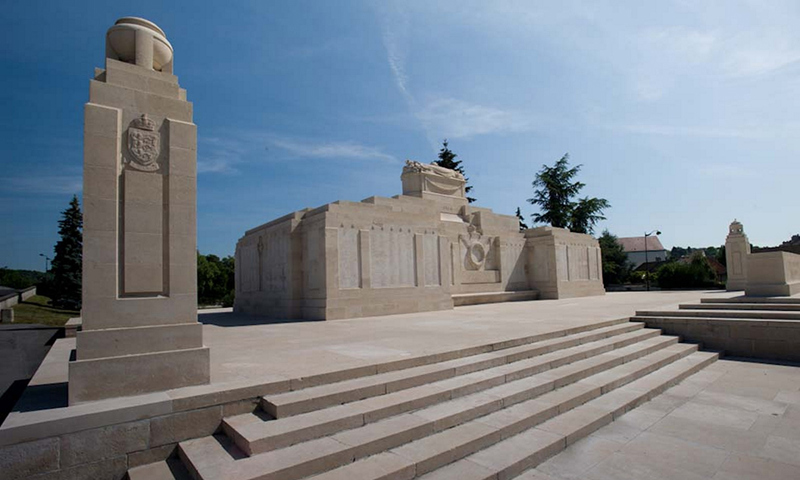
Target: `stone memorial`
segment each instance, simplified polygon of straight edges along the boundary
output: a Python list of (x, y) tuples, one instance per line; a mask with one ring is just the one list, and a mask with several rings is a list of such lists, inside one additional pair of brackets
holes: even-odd
[(173, 72), (173, 49), (161, 28), (142, 18), (126, 17), (117, 21), (107, 32), (105, 69), (96, 69), (89, 91), (89, 101), (85, 106), (84, 145), (84, 223), (82, 331), (77, 333), (75, 359), (69, 363), (69, 404), (92, 400), (158, 391), (210, 382), (209, 351), (202, 343), (202, 325), (197, 322), (196, 264), (196, 126), (192, 122), (193, 109)]
[(743, 225), (735, 219), (730, 225), (725, 244), (727, 271), (727, 276), (726, 289), (729, 291), (737, 291), (744, 290), (747, 282), (747, 257), (751, 252), (751, 248), (749, 240), (747, 236), (744, 232)]
[(318, 208), (298, 211), (247, 231), (236, 246), (236, 290), (235, 311), (277, 318), (334, 319), (449, 309), (453, 308), (455, 301), (467, 296), (502, 299), (505, 292), (525, 293), (525, 298), (558, 298), (604, 294), (599, 243), (590, 236), (552, 227), (541, 227), (519, 232), (518, 218), (471, 205), (466, 200), (464, 178), (457, 171), (407, 160), (401, 176), (403, 194), (392, 198), (371, 197), (359, 202), (338, 201)]

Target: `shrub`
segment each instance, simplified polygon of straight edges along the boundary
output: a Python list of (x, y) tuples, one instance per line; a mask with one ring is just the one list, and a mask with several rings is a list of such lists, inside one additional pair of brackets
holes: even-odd
[(693, 255), (689, 263), (678, 262), (674, 262), (663, 265), (656, 273), (657, 282), (661, 288), (669, 289), (676, 288), (703, 288), (716, 286), (716, 276), (707, 259), (704, 255), (699, 253)]

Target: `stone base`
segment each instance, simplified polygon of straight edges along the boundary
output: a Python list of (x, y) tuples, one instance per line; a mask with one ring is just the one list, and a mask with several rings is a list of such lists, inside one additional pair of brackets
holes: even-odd
[(759, 285), (748, 285), (745, 289), (745, 296), (757, 296), (761, 297), (782, 296), (790, 296), (800, 294), (800, 282), (790, 283), (766, 285), (763, 284)]
[(155, 353), (72, 361), (69, 365), (69, 404), (148, 393), (195, 385), (209, 384), (210, 378), (210, 352), (208, 347), (178, 350)]
[(741, 291), (745, 290), (746, 286), (746, 279), (742, 279), (734, 281), (729, 280), (726, 284), (726, 291)]

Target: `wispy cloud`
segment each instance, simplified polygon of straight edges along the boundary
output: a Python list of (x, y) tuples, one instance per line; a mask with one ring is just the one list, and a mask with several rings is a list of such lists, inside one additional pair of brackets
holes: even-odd
[(499, 132), (515, 132), (529, 129), (531, 125), (529, 116), (495, 107), (455, 98), (419, 95), (412, 93), (409, 76), (406, 71), (408, 53), (410, 22), (410, 15), (402, 3), (389, 3), (384, 10), (379, 11), (382, 24), (382, 37), (387, 57), (387, 62), (398, 90), (405, 100), (412, 115), (420, 122), (432, 147), (438, 150), (441, 138), (460, 138)]
[(198, 173), (235, 174), (239, 172), (238, 165), (246, 161), (249, 156), (252, 145), (235, 135), (226, 138), (220, 137), (200, 137), (198, 140), (199, 144), (197, 165)]
[(83, 183), (82, 176), (78, 175), (64, 175), (42, 176), (31, 175), (26, 177), (12, 177), (4, 178), (0, 184), (0, 190), (10, 192), (14, 192), (36, 194), (81, 194)]
[(615, 124), (608, 124), (603, 126), (611, 130), (637, 134), (686, 137), (742, 138), (743, 139), (759, 139), (766, 138), (767, 132), (760, 129), (696, 126), (682, 126), (647, 124), (633, 124), (629, 125)]
[(398, 160), (393, 156), (384, 152), (379, 148), (360, 144), (352, 142), (326, 142), (318, 143), (276, 138), (270, 141), (271, 144), (288, 152), (293, 155), (306, 158), (337, 159), (378, 160), (389, 162), (395, 162)]
[(269, 153), (273, 147), (282, 150), (291, 156), (312, 159), (341, 159), (374, 160), (389, 162), (397, 162), (396, 158), (377, 147), (358, 143), (353, 141), (329, 141), (306, 138), (288, 137), (269, 132), (235, 132), (225, 136), (199, 138), (200, 146), (198, 161), (198, 173), (239, 174), (246, 165), (270, 161), (275, 155)]
[(452, 98), (439, 98), (428, 102), (416, 115), (427, 129), (447, 138), (460, 138), (499, 132), (516, 132), (530, 130), (533, 126), (533, 122), (530, 116), (489, 106), (475, 104)]

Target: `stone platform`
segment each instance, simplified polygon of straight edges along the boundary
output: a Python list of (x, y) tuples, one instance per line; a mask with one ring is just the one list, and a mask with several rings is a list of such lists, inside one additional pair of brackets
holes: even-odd
[[(34, 472), (123, 472), (173, 456), (179, 442), (219, 432), (223, 419), (254, 413), (262, 397), (340, 381), (364, 381), (380, 372), (436, 364), (498, 348), (503, 349), (604, 328), (621, 328), (635, 310), (669, 308), (681, 303), (697, 301), (710, 292), (653, 292), (649, 293), (616, 293), (600, 297), (520, 302), (462, 307), (455, 310), (326, 322), (278, 322), (221, 311), (206, 311), (199, 314), (206, 344), (211, 350), (211, 384), (131, 397), (104, 400), (66, 407), (67, 362), (75, 339), (59, 339), (43, 364), (17, 408), (0, 429), (0, 458), (21, 454), (27, 462), (15, 465), (19, 478)], [(681, 350), (680, 355), (691, 354), (692, 349)]]
[(771, 297), (737, 296), (702, 298), (700, 303), (681, 303), (677, 309), (639, 310), (633, 320), (644, 322), (648, 327), (661, 329), (667, 334), (678, 335), (688, 341), (701, 343), (708, 348), (716, 349), (728, 356), (744, 357), (765, 360), (800, 362), (800, 295)]
[(596, 480), (701, 480), (785, 480), (799, 478), (800, 467), (800, 367), (735, 361), (722, 359), (682, 383), (569, 447), (564, 451), (517, 478), (521, 480), (562, 480), (573, 479)]

